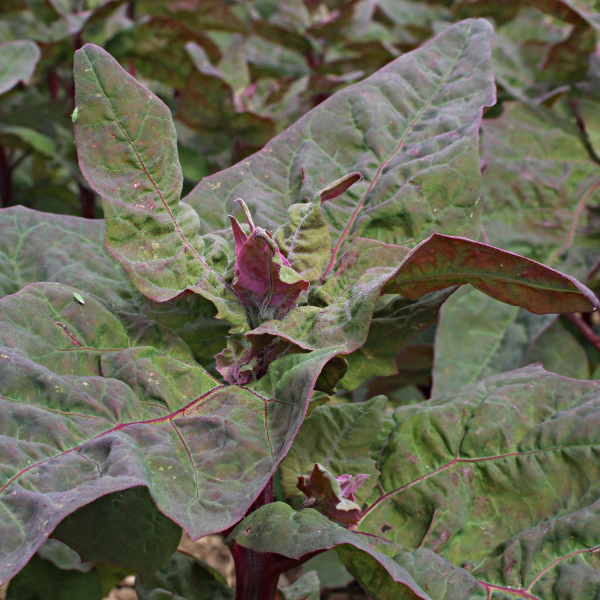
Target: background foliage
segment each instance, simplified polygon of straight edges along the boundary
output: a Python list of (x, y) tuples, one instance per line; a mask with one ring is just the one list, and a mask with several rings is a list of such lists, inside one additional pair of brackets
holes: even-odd
[[(17, 234), (22, 251), (0, 275), (1, 295), (17, 294), (23, 314), (40, 301), (68, 328), (73, 289), (46, 282), (19, 292), (26, 283), (44, 281), (72, 285), (111, 302), (111, 307), (85, 295), (85, 304), (110, 314), (115, 355), (99, 352), (78, 370), (79, 376), (96, 376), (99, 364), (114, 373), (139, 360), (151, 361), (164, 378), (164, 389), (179, 389), (171, 413), (186, 404), (185, 386), (203, 387), (217, 398), (220, 382), (192, 369), (174, 375), (165, 360), (127, 350), (130, 345), (158, 347), (171, 363), (194, 359), (217, 377), (213, 356), (224, 348), (228, 324), (216, 320), (214, 306), (195, 295), (168, 306), (143, 297), (105, 251), (101, 203), (79, 169), (73, 136), (74, 107), (73, 52), (89, 42), (104, 48), (169, 107), (175, 122), (174, 139), (181, 164), (184, 202), (200, 213), (201, 233), (228, 227), (227, 212), (233, 210), (229, 190), (244, 198), (264, 226), (274, 229), (286, 220), (284, 198), (304, 199), (306, 190), (321, 187), (345, 173), (321, 171), (319, 181), (301, 180), (296, 188), (286, 189), (283, 181), (264, 184), (262, 155), (251, 156), (289, 127), (270, 147), (275, 161), (301, 168), (288, 157), (309, 157), (316, 165), (335, 142), (314, 116), (296, 121), (347, 85), (361, 82), (399, 56), (417, 48), (462, 18), (485, 17), (495, 25), (492, 52), (498, 104), (485, 110), (481, 124), (473, 107), (489, 106), (493, 100), (473, 82), (483, 75), (473, 68), (471, 104), (464, 107), (459, 129), (471, 154), (471, 184), (434, 190), (454, 212), (443, 224), (445, 234), (462, 235), (526, 256), (581, 280), (597, 293), (600, 289), (600, 60), (597, 50), (600, 16), (594, 4), (566, 0), (422, 2), (406, 0), (173, 1), (161, 0), (11, 0), (0, 7), (0, 191), (4, 212), (0, 219), (0, 247), (7, 257)], [(377, 343), (385, 333), (395, 340), (413, 337), (403, 330), (404, 316), (415, 307), (403, 298), (377, 301), (367, 344), (347, 355), (353, 371), (341, 381), (331, 407), (317, 407), (326, 397), (316, 392), (298, 439), (315, 437), (327, 418), (340, 428), (342, 446), (356, 422), (364, 440), (377, 439), (383, 453), (352, 447), (329, 459), (344, 472), (380, 474), (361, 491), (360, 501), (374, 502), (362, 525), (362, 531), (387, 535), (392, 545), (382, 550), (420, 581), (429, 580), (432, 598), (506, 598), (518, 587), (531, 597), (583, 599), (600, 585), (593, 532), (597, 478), (588, 473), (581, 481), (570, 470), (570, 457), (556, 456), (537, 468), (526, 459), (574, 436), (592, 469), (595, 431), (571, 425), (597, 413), (594, 379), (600, 378), (600, 324), (594, 315), (536, 315), (464, 286), (451, 296), (428, 297), (418, 333), (406, 346)], [(424, 224), (437, 207), (418, 205), (421, 181), (415, 177), (412, 190), (418, 220), (407, 223), (398, 209), (377, 212), (377, 189), (354, 224), (354, 233), (380, 242), (354, 241), (343, 265), (314, 296), (313, 305), (327, 307), (353, 277), (354, 257), (361, 257), (367, 267), (382, 264), (382, 244), (414, 244), (432, 233)], [(494, 427), (511, 408), (501, 393), (503, 386), (523, 387), (523, 407), (543, 388), (558, 389), (554, 407), (545, 405), (512, 431)], [(349, 192), (340, 206), (322, 205), (335, 250), (340, 248), (360, 196)], [(59, 352), (49, 353), (42, 336), (28, 341), (26, 359), (61, 372), (51, 384), (72, 386), (70, 367)], [(305, 456), (294, 446), (281, 466), (282, 486), (289, 496), (298, 495), (293, 474), (327, 458), (328, 453)], [(203, 566), (178, 556), (157, 575), (176, 588), (168, 574), (186, 569), (211, 583), (214, 598), (231, 591)], [(145, 419), (168, 395), (139, 391), (139, 414), (111, 416), (106, 422), (129, 425)], [(542, 478), (554, 474), (548, 506), (538, 507), (552, 527), (543, 531), (528, 514)], [(401, 446), (411, 433), (443, 422), (445, 430), (430, 457), (417, 436), (408, 450)], [(461, 478), (492, 481), (498, 490), (505, 476), (526, 500), (515, 509), (513, 492), (493, 495), (465, 484)], [(321, 352), (316, 361), (332, 357), (313, 335), (284, 328), (275, 330), (302, 347)], [(583, 381), (565, 391), (553, 376), (531, 368), (503, 380), (501, 374), (539, 361), (547, 371)], [(6, 297), (0, 325), (4, 341), (14, 338), (19, 318)], [(486, 506), (503, 504), (522, 516), (504, 531)], [(84, 584), (98, 592), (117, 576), (92, 565)], [(270, 434), (283, 449), (287, 432), (269, 430), (271, 424), (253, 423), (253, 440), (261, 444)], [(344, 541), (335, 552), (352, 573), (352, 561), (372, 560)], [(119, 311), (141, 314), (156, 321), (153, 342), (148, 328), (126, 320)], [(48, 213), (88, 217), (88, 223), (27, 212), (16, 204)], [(247, 478), (260, 483), (270, 474), (272, 464), (260, 464)], [(440, 156), (438, 164), (467, 164), (466, 152)], [(380, 168), (340, 158), (346, 172)], [(481, 529), (489, 538), (476, 556), (461, 549), (479, 544)], [(477, 438), (465, 424), (466, 415), (482, 422)], [(584, 408), (570, 406), (569, 393), (587, 398)], [(284, 393), (263, 385), (262, 402)], [(481, 198), (465, 205), (478, 182), (481, 169)], [(165, 321), (176, 336), (165, 341), (159, 331)], [(74, 547), (73, 528), (64, 527), (62, 540)], [(410, 138), (416, 157), (428, 140)], [(78, 431), (77, 444), (102, 430)], [(492, 457), (504, 462), (500, 470), (487, 469)], [(393, 494), (409, 487), (411, 492), (395, 503)], [(415, 468), (398, 475), (398, 460)], [(443, 301), (438, 325), (429, 326)], [(237, 456), (248, 456), (247, 448), (233, 448)], [(83, 571), (77, 565), (65, 571), (74, 576)], [(546, 566), (559, 558), (562, 566), (551, 569)], [(101, 552), (89, 562), (104, 564)], [(386, 256), (397, 265), (405, 256)], [(354, 468), (341, 468), (350, 455)], [(156, 485), (139, 476), (138, 485)], [(303, 156), (308, 136), (314, 144)]]

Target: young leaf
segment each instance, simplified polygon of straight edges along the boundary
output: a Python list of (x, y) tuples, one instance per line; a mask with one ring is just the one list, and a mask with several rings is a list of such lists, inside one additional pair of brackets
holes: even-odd
[(302, 476), (297, 478), (297, 487), (307, 499), (301, 505), (300, 510), (307, 508), (313, 508), (330, 519), (345, 525), (356, 525), (360, 516), (360, 507), (356, 504), (354, 494), (370, 476), (366, 474), (360, 474), (353, 476), (346, 474), (336, 477), (324, 467), (317, 463), (308, 477)]
[[(0, 484), (0, 549), (6, 557), (0, 568), (0, 581), (5, 581), (21, 569), (35, 550), (65, 517), (83, 505), (112, 492), (145, 485), (160, 511), (185, 529), (194, 538), (224, 530), (242, 518), (291, 445), (299, 427), (321, 368), (338, 353), (334, 351), (292, 355), (271, 363), (269, 372), (254, 389), (221, 386), (193, 363), (181, 359), (187, 349), (171, 333), (136, 315), (112, 315), (101, 301), (88, 294), (84, 296), (93, 320), (72, 301), (73, 289), (51, 284), (32, 284), (18, 294), (0, 300), (0, 404), (5, 417), (0, 434), (10, 448), (18, 447), (20, 452), (2, 452), (4, 475)], [(135, 347), (139, 343), (157, 346), (165, 355), (152, 348)], [(221, 448), (218, 461), (213, 455), (216, 446)]]
[(29, 83), (41, 55), (40, 49), (34, 42), (27, 40), (18, 40), (16, 41), (11, 41), (0, 44), (0, 87), (0, 94), (4, 93), (13, 88), (17, 83), (22, 82), (25, 84)]
[[(297, 486), (298, 476), (309, 474), (313, 468), (315, 463), (319, 463), (336, 475), (348, 474), (355, 475), (362, 473), (371, 475), (356, 492), (358, 505), (368, 499), (375, 487), (379, 473), (369, 455), (369, 450), (374, 438), (382, 431), (382, 412), (385, 406), (385, 397), (379, 397), (362, 403), (334, 406), (322, 406), (315, 408), (303, 423), (293, 445), (281, 465), (282, 483), (287, 495), (300, 497)], [(320, 440), (317, 445), (313, 440)]]
[[(177, 156), (176, 134), (168, 107), (124, 70), (108, 53), (96, 46), (87, 43), (75, 56), (74, 73), (76, 88), (76, 105), (79, 110), (75, 131), (81, 170), (90, 185), (102, 196), (107, 228), (107, 246), (141, 292), (150, 299), (162, 302), (176, 298), (189, 291), (202, 295), (217, 305), (219, 316), (232, 324), (232, 331), (241, 331), (247, 327), (245, 314), (235, 293), (222, 277), (229, 263), (227, 243), (217, 235), (199, 237), (199, 218), (188, 205), (179, 202), (182, 183), (182, 175)], [(119, 166), (126, 163), (130, 166), (125, 171)]]
[(274, 237), (284, 255), (290, 263), (291, 267), (299, 273), (308, 281), (315, 281), (320, 278), (324, 264), (329, 257), (331, 249), (331, 242), (328, 226), (322, 215), (321, 203), (339, 196), (355, 183), (362, 180), (363, 176), (359, 173), (350, 173), (319, 192), (311, 204), (293, 204), (288, 210), (289, 221), (275, 232)]
[(344, 241), (352, 235), (373, 238), (390, 243), (420, 241), (437, 229), (452, 234), (478, 237), (480, 172), (478, 158), (478, 131), (483, 107), (494, 103), (494, 87), (490, 56), (491, 27), (485, 20), (469, 20), (451, 26), (413, 52), (405, 54), (362, 82), (345, 88), (326, 100), (273, 140), (261, 151), (225, 171), (204, 179), (185, 199), (201, 216), (204, 230), (226, 227), (226, 215), (232, 213), (235, 199), (242, 196), (256, 215), (260, 213), (266, 228), (273, 230), (287, 221), (287, 207), (313, 197), (326, 184), (354, 171), (362, 172), (366, 181), (346, 193), (343, 200), (326, 203), (322, 209), (336, 245), (330, 265), (334, 263)]
[(431, 600), (430, 596), (419, 587), (405, 570), (386, 555), (376, 551), (369, 545), (369, 537), (358, 535), (340, 527), (310, 508), (296, 512), (288, 505), (278, 501), (261, 507), (253, 512), (237, 525), (227, 539), (227, 543), (235, 542), (240, 545), (258, 552), (269, 552), (293, 559), (301, 559), (305, 556), (316, 552), (334, 548), (345, 565), (374, 600), (383, 600), (396, 597), (401, 594), (408, 599), (414, 600), (418, 599)]
[(246, 235), (235, 218), (231, 216), (231, 222), (235, 243), (236, 260), (233, 286), (242, 305), (247, 308), (250, 322), (254, 328), (266, 320), (283, 318), (295, 304), (301, 292), (308, 288), (309, 282), (293, 269), (288, 261), (281, 253), (275, 241), (269, 232), (261, 228), (255, 228), (248, 211), (244, 204), (250, 228), (250, 235)]

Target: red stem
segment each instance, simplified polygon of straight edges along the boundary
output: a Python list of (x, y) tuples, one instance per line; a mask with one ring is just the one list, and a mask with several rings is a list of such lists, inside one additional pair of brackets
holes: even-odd
[(79, 190), (79, 196), (81, 208), (82, 217), (90, 219), (95, 219), (95, 196), (94, 192), (85, 186), (78, 182)]
[(595, 333), (592, 329), (580, 316), (575, 313), (571, 314), (565, 314), (564, 316), (573, 323), (584, 336), (596, 349), (600, 351), (600, 339)]
[(0, 143), (0, 195), (2, 202), (2, 207), (7, 207), (11, 205), (12, 199), (12, 168), (9, 163), (5, 148)]

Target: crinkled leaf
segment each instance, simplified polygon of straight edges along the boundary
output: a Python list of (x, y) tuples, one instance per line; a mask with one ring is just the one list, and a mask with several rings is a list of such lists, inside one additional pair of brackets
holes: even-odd
[(440, 321), (436, 330), (435, 349), (435, 360), (433, 374), (433, 396), (445, 393), (493, 375), (519, 368), (534, 361), (529, 358), (531, 346), (556, 318), (555, 315), (534, 315), (517, 307), (501, 303), (473, 288), (466, 287), (459, 290), (442, 308)]
[(190, 352), (177, 337), (143, 317), (122, 313), (84, 292), (85, 306), (74, 301), (72, 289), (54, 284), (32, 284), (19, 293), (0, 300), (0, 409), (3, 413), (1, 437), (5, 445), (0, 493), (0, 544), (4, 556), (0, 576), (1, 582), (18, 572), (41, 543), (68, 514), (106, 494), (138, 486), (146, 486), (160, 511), (196, 538), (228, 528), (244, 515), (287, 451), (302, 421), (320, 369), (338, 353), (334, 351), (290, 355), (276, 361), (254, 389), (221, 386), (199, 367), (178, 357)]
[(222, 576), (206, 563), (189, 555), (176, 551), (162, 568), (150, 578), (143, 582), (137, 577), (135, 587), (138, 600), (232, 600), (235, 594), (234, 590), (224, 582)]
[(19, 40), (15, 41), (11, 41), (0, 44), (0, 94), (4, 93), (14, 87), (17, 83), (22, 82), (25, 84), (29, 83), (41, 55), (39, 47), (34, 42), (27, 40)]
[[(475, 570), (497, 552), (499, 545), (533, 527), (543, 528), (555, 518), (573, 514), (596, 503), (600, 495), (598, 462), (596, 458), (599, 431), (595, 425), (600, 409), (599, 382), (576, 381), (546, 372), (538, 365), (492, 377), (417, 405), (397, 408), (393, 415), (394, 426), (382, 447), (378, 463), (380, 492), (363, 514), (359, 529), (402, 543), (409, 548), (422, 547), (436, 552), (456, 565)], [(590, 551), (589, 541), (569, 535), (564, 537), (564, 544)], [(541, 551), (540, 560), (555, 573), (560, 565), (553, 565), (556, 556)], [(500, 580), (481, 578), (487, 583), (500, 584)], [(512, 568), (502, 575), (511, 576)], [(525, 587), (532, 581), (523, 579)]]
[(370, 476), (366, 474), (360, 474), (352, 476), (346, 474), (336, 477), (324, 467), (316, 463), (309, 476), (298, 476), (296, 487), (303, 493), (306, 498), (300, 508), (312, 508), (336, 522), (346, 525), (356, 525), (360, 515), (360, 507), (355, 503), (354, 493)]
[(283, 600), (319, 600), (320, 596), (320, 581), (316, 571), (308, 571), (290, 586), (278, 590)]
[(308, 475), (316, 463), (320, 463), (336, 476), (344, 474), (357, 475), (362, 473), (371, 475), (356, 493), (357, 501), (360, 505), (370, 496), (376, 484), (379, 473), (375, 466), (375, 461), (370, 458), (369, 451), (373, 439), (380, 433), (382, 426), (382, 412), (385, 406), (385, 398), (381, 397), (361, 403), (333, 406), (326, 405), (315, 408), (305, 420), (290, 450), (281, 465), (282, 483), (288, 496), (301, 496), (296, 486), (298, 475)]
[[(483, 122), (483, 153), (486, 166), (483, 177), (483, 189), (486, 200), (483, 221), (490, 243), (560, 269), (575, 276), (584, 277), (590, 267), (599, 257), (594, 222), (587, 208), (600, 200), (600, 170), (576, 135), (567, 132), (551, 117), (519, 103), (505, 103), (501, 117)], [(548, 324), (548, 318), (537, 318), (509, 306), (502, 306), (472, 290), (462, 290), (443, 309), (437, 335), (434, 386), (436, 393), (448, 391), (490, 375), (519, 367), (528, 362), (529, 346)], [(582, 355), (576, 349), (571, 358)], [(566, 342), (573, 347), (573, 339)]]
[[(278, 501), (261, 507), (252, 513), (237, 525), (227, 539), (228, 544), (233, 541), (242, 546), (258, 552), (268, 552), (299, 560), (305, 555), (324, 550), (335, 548), (344, 564), (358, 580), (369, 595), (376, 600), (389, 600), (397, 598), (432, 600), (415, 582), (405, 570), (386, 555), (376, 551), (368, 544), (369, 538), (355, 534), (335, 524), (312, 509), (306, 509), (296, 512), (288, 505)], [(368, 569), (360, 568), (367, 562)]]
[(95, 569), (86, 573), (75, 570), (62, 570), (51, 562), (40, 558), (36, 553), (26, 566), (10, 581), (6, 594), (6, 600), (22, 600), (31, 598), (37, 600), (80, 600), (84, 598), (88, 600), (102, 600), (102, 588), (101, 577)]
[(178, 202), (182, 184), (182, 175), (177, 156), (176, 134), (168, 107), (152, 93), (121, 68), (111, 56), (99, 47), (88, 44), (76, 53), (74, 70), (78, 115), (75, 131), (81, 170), (92, 187), (102, 196), (107, 228), (107, 248), (121, 264), (140, 291), (150, 299), (162, 302), (176, 298), (189, 291), (197, 292), (216, 304), (220, 317), (228, 321), (236, 332), (246, 327), (245, 313), (234, 292), (222, 277), (229, 264), (228, 243), (218, 235), (199, 236), (199, 218), (188, 205)]
[(107, 300), (120, 309), (129, 312), (142, 313), (179, 334), (188, 344), (196, 359), (205, 362), (225, 346), (225, 335), (229, 327), (227, 323), (215, 318), (216, 309), (211, 302), (195, 294), (165, 303), (159, 303), (143, 298), (115, 259), (109, 254), (104, 243), (105, 227), (103, 221), (55, 215), (33, 211), (20, 206), (0, 210), (0, 297), (17, 292), (27, 283), (47, 281), (69, 285), (88, 292)]
[[(34, 283), (27, 286), (19, 293), (4, 297), (0, 302), (0, 345), (12, 348), (27, 358), (61, 375), (102, 375), (101, 359), (106, 355), (108, 359), (114, 360), (120, 355), (120, 351), (131, 352), (143, 347), (149, 352), (169, 356), (187, 366), (194, 362), (190, 350), (178, 336), (144, 316), (123, 312), (91, 294), (80, 292), (85, 302), (83, 306), (73, 298), (74, 288), (53, 283)], [(207, 375), (207, 381), (212, 379)]]
[[(419, 584), (426, 588), (435, 600), (487, 600), (501, 598), (501, 596), (489, 596), (484, 585), (465, 569), (455, 566), (450, 562), (428, 549), (423, 548), (410, 552), (402, 551), (393, 556), (394, 560), (408, 571)], [(489, 589), (490, 593), (501, 590)]]
[(479, 217), (478, 198), (480, 175), (478, 160), (478, 131), (482, 108), (494, 103), (494, 89), (489, 55), (491, 28), (485, 20), (470, 20), (451, 26), (417, 50), (399, 58), (362, 82), (345, 88), (321, 104), (272, 141), (261, 151), (237, 165), (203, 180), (185, 199), (201, 216), (204, 231), (226, 227), (226, 214), (233, 212), (235, 198), (242, 197), (256, 214), (261, 214), (266, 228), (273, 229), (287, 221), (287, 206), (310, 199), (327, 183), (355, 170), (362, 173), (366, 180), (346, 193), (341, 200), (325, 203), (323, 211), (336, 246), (332, 263), (343, 242), (350, 236), (361, 236), (393, 243), (420, 241), (436, 230), (477, 237)]
[(60, 540), (75, 550), (77, 555), (87, 562), (83, 564), (108, 562), (138, 572), (145, 579), (152, 576), (155, 571), (164, 565), (171, 555), (176, 551), (181, 539), (182, 529), (159, 511), (149, 494), (147, 487), (139, 486), (103, 496), (80, 508), (66, 517), (52, 533), (53, 540), (48, 540), (42, 548), (49, 542)]

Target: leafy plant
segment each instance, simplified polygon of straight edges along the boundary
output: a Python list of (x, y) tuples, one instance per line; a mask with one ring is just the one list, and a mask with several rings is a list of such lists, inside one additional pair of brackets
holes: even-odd
[[(445, 28), (437, 36), (368, 77), (333, 94), (250, 157), (203, 180), (184, 198), (177, 134), (168, 106), (99, 46), (87, 43), (75, 52), (73, 120), (80, 167), (87, 185), (102, 197), (105, 222), (39, 213), (19, 206), (0, 210), (0, 425), (3, 445), (0, 496), (0, 581), (11, 579), (6, 599), (22, 596), (26, 578), (38, 595), (55, 567), (82, 581), (91, 597), (119, 573), (136, 571), (138, 597), (272, 599), (280, 574), (330, 550), (372, 598), (480, 599), (592, 597), (599, 585), (597, 419), (599, 382), (569, 379), (534, 365), (502, 373), (495, 364), (454, 372), (453, 362), (471, 358), (461, 347), (470, 334), (460, 309), (474, 297), (501, 308), (500, 339), (519, 318), (531, 332), (578, 340), (554, 315), (593, 312), (600, 304), (590, 289), (544, 262), (581, 276), (594, 257), (592, 235), (569, 226), (567, 243), (551, 233), (525, 257), (513, 252), (525, 238), (493, 190), (509, 181), (520, 199), (520, 186), (548, 184), (532, 164), (537, 159), (553, 174), (553, 145), (533, 146), (540, 158), (509, 136), (558, 135), (557, 149), (569, 139), (574, 173), (565, 178), (582, 193), (571, 211), (579, 214), (595, 190), (595, 163), (578, 133), (552, 130), (541, 111), (507, 103), (501, 116), (484, 124), (483, 155), (488, 163), (482, 179), (479, 150), (483, 111), (495, 103), (490, 22), (471, 18)], [(440, 393), (431, 399), (392, 407), (382, 395), (359, 403), (324, 404), (338, 386), (350, 394), (403, 374), (403, 364), (443, 307), (436, 357)], [(236, 561), (236, 591), (211, 567), (175, 550), (183, 528), (194, 539), (222, 531)], [(200, 66), (202, 86), (230, 80), (234, 71), (212, 69), (197, 40), (185, 49)], [(286, 598), (318, 597), (318, 580), (311, 571), (280, 595)], [(260, 34), (304, 45), (273, 18)], [(326, 62), (313, 41), (305, 52), (315, 69)], [(198, 10), (192, 14), (220, 25), (223, 12)], [(327, 20), (308, 23), (304, 33), (312, 39)], [(482, 212), (481, 188), (499, 215)], [(144, 27), (161, 29), (149, 6)], [(284, 497), (274, 497), (274, 479), (279, 470)], [(522, 128), (510, 126), (532, 109)], [(583, 316), (569, 319), (582, 333)], [(489, 310), (484, 324), (498, 322)]]

